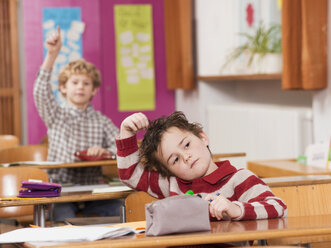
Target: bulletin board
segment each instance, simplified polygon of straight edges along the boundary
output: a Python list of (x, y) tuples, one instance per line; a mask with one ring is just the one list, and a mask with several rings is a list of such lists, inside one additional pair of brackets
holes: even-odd
[(152, 8), (151, 4), (117, 4), (114, 8), (116, 58), (118, 97), (119, 111), (142, 110), (155, 110), (155, 87), (154, 60), (153, 31)]
[(155, 109), (150, 111), (140, 111), (147, 115), (149, 119), (154, 119), (159, 117), (162, 115), (167, 115), (171, 113), (175, 110), (175, 102), (174, 91), (167, 89), (166, 66), (165, 41), (164, 34), (164, 23), (163, 0), (101, 0), (102, 9), (101, 7), (100, 12), (102, 27), (102, 37), (101, 44), (103, 52), (108, 55), (102, 57), (104, 86), (106, 89), (102, 92), (103, 98), (107, 103), (103, 105), (103, 112), (110, 116), (118, 127), (123, 119), (136, 111), (118, 112), (118, 104), (116, 68), (115, 32), (114, 27), (114, 8), (116, 5), (137, 4), (149, 4), (152, 6), (153, 26), (154, 60), (155, 86)]
[(82, 58), (82, 35), (84, 31), (85, 25), (81, 18), (81, 8), (77, 7), (51, 7), (47, 8), (43, 8), (42, 13), (43, 44), (43, 48), (44, 58), (46, 57), (47, 51), (46, 41), (51, 35), (57, 32), (57, 26), (59, 26), (61, 34), (62, 45), (61, 49), (53, 66), (53, 71), (50, 83), (51, 83), (53, 94), (56, 100), (59, 104), (63, 104), (65, 100), (58, 87), (58, 76), (62, 68), (68, 64), (69, 62), (77, 60)]
[(164, 34), (163, 11), (163, 1), (157, 0), (100, 0), (96, 1), (84, 0), (33, 0), (35, 1), (23, 0), (24, 47), (25, 59), (24, 58), (26, 103), (27, 128), (28, 144), (39, 144), (43, 136), (47, 135), (46, 128), (37, 111), (33, 99), (33, 85), (37, 75), (40, 66), (43, 60), (42, 13), (44, 8), (58, 8), (69, 7), (80, 8), (82, 21), (86, 24), (82, 39), (82, 53), (84, 58), (94, 64), (99, 68), (102, 76), (102, 84), (97, 95), (93, 99), (91, 103), (95, 109), (100, 111), (107, 116), (119, 127), (122, 120), (130, 114), (139, 110), (131, 111), (119, 111), (118, 91), (116, 61), (116, 39), (114, 17), (114, 9), (116, 5), (142, 4), (151, 6), (152, 14), (152, 31), (153, 35), (152, 39), (153, 47), (153, 72), (155, 92), (155, 106), (150, 110), (140, 110), (151, 119), (154, 119), (162, 115), (167, 115), (171, 113), (175, 110), (175, 105), (174, 92), (167, 89), (166, 80), (166, 72)]

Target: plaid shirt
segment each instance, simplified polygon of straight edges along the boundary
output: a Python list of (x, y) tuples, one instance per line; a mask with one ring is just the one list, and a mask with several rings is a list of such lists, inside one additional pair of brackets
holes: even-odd
[[(51, 71), (41, 69), (34, 86), (34, 98), (36, 106), (40, 115), (47, 127), (48, 143), (49, 143), (48, 154), (48, 161), (54, 161), (66, 163), (70, 163), (77, 160), (74, 154), (77, 151), (87, 150), (89, 147), (98, 146), (105, 148), (113, 154), (116, 154), (115, 138), (119, 132), (118, 128), (113, 124), (111, 120), (97, 111), (96, 112), (90, 104), (84, 111), (66, 103), (63, 106), (58, 104), (53, 94), (50, 83)], [(52, 178), (53, 182), (60, 183), (71, 183), (84, 185), (87, 184), (98, 184), (102, 179), (102, 174), (101, 167), (85, 167), (83, 168), (70, 168), (52, 169), (48, 170), (48, 174)]]

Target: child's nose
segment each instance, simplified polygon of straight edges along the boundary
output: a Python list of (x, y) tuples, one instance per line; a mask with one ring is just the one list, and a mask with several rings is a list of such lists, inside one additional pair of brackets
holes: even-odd
[(185, 154), (184, 152), (184, 157), (185, 161), (188, 161), (191, 157), (192, 155), (190, 153), (186, 152)]

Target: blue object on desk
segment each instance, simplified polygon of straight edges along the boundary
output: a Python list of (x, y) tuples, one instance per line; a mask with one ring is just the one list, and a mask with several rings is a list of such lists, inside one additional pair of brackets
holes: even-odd
[[(221, 193), (216, 193), (216, 196), (219, 196), (220, 194)], [(209, 200), (209, 202), (212, 202), (212, 200)]]

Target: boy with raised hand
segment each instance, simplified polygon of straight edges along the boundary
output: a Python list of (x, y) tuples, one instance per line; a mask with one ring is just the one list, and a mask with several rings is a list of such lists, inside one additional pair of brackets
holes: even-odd
[[(47, 127), (48, 141), (49, 146), (48, 151), (48, 161), (53, 161), (67, 163), (75, 162), (75, 152), (87, 150), (87, 155), (96, 156), (110, 156), (116, 153), (115, 138), (118, 134), (118, 129), (109, 118), (94, 110), (89, 103), (96, 94), (101, 83), (100, 73), (94, 65), (84, 60), (79, 60), (71, 62), (63, 68), (59, 75), (59, 89), (66, 100), (65, 105), (59, 105), (54, 97), (50, 83), (52, 68), (62, 46), (60, 28), (57, 26), (57, 32), (47, 39), (46, 43), (47, 49), (47, 54), (44, 60), (35, 83), (33, 93), (36, 106), (40, 115)], [(81, 168), (72, 168), (50, 169), (48, 173), (53, 182), (64, 184), (69, 183), (83, 185), (102, 183), (102, 174), (101, 167), (83, 167)], [(97, 213), (103, 216), (119, 215), (122, 202), (118, 200), (86, 202), (83, 209), (83, 214), (92, 214)], [(75, 216), (82, 204), (70, 203), (56, 204), (54, 210), (54, 217), (56, 221), (62, 221), (66, 218)]]
[[(189, 123), (182, 112), (175, 112), (167, 117), (162, 117), (150, 122), (143, 113), (136, 113), (123, 120), (120, 129), (120, 136), (116, 139), (117, 149), (117, 157), (119, 174), (122, 182), (139, 191), (144, 191), (157, 198), (163, 198), (175, 195), (185, 194), (189, 189), (195, 193), (201, 195), (203, 199), (210, 201), (209, 209), (211, 217), (218, 220), (226, 219), (239, 220), (274, 218), (287, 216), (287, 208), (283, 201), (274, 195), (266, 184), (247, 169), (237, 169), (231, 165), (229, 161), (213, 162), (209, 147), (209, 139), (198, 123)], [(141, 130), (147, 130), (138, 151), (136, 133)]]

